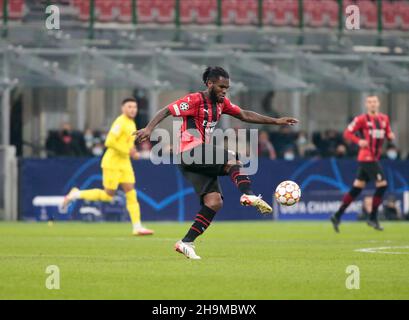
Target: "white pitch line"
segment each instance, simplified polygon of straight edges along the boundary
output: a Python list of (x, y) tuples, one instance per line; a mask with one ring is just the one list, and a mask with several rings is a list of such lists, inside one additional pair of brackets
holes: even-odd
[(390, 246), (386, 247), (382, 247), (370, 248), (365, 248), (353, 250), (356, 252), (374, 253), (389, 254), (409, 254), (409, 252), (390, 251), (383, 251), (381, 250), (398, 249), (409, 249), (409, 246)]

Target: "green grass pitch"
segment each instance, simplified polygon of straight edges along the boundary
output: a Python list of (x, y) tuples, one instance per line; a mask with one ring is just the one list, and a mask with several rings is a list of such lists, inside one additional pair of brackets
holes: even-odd
[[(341, 234), (335, 234), (328, 222), (265, 222), (214, 223), (197, 242), (197, 253), (202, 257), (202, 261), (192, 261), (173, 251), (173, 245), (186, 231), (190, 224), (166, 223), (146, 223), (157, 231), (153, 237), (131, 237), (129, 224), (115, 223), (56, 223), (52, 228), (43, 223), (0, 223), (0, 299), (409, 299), (409, 223), (384, 223), (386, 231), (378, 232), (361, 223), (345, 223), (341, 225)], [(48, 265), (57, 265), (60, 270), (60, 290), (48, 290), (44, 284), (48, 275), (45, 271)], [(358, 266), (360, 273), (360, 290), (346, 289), (346, 268), (350, 265)], [(357, 252), (356, 248), (403, 247), (391, 249), (395, 254)]]

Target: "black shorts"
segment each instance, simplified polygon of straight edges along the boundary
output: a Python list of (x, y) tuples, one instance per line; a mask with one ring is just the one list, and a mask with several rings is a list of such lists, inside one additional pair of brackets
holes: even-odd
[(383, 169), (380, 164), (379, 162), (359, 162), (359, 167), (357, 175), (357, 179), (363, 181), (368, 182), (373, 180), (377, 182), (385, 180), (385, 175)]
[[(200, 147), (202, 156), (200, 161), (187, 164), (183, 161), (183, 152), (180, 167), (181, 171), (184, 176), (193, 186), (198, 196), (199, 196), (201, 205), (203, 205), (203, 196), (209, 193), (216, 192), (223, 196), (218, 176), (226, 176), (228, 174), (223, 170), (229, 160), (237, 160), (236, 154), (223, 148), (208, 144), (203, 144), (190, 150), (186, 151), (191, 157)], [(210, 155), (211, 151), (213, 155), (210, 159), (206, 159), (206, 154)], [(217, 155), (219, 155), (217, 159)]]

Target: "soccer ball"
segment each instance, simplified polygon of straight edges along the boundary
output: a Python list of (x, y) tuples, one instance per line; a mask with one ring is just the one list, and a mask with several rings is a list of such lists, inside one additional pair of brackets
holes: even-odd
[(301, 190), (297, 183), (296, 183), (292, 181), (282, 181), (277, 187), (275, 193), (275, 197), (278, 202), (282, 205), (289, 206), (291, 206), (295, 204), (300, 201), (301, 195)]

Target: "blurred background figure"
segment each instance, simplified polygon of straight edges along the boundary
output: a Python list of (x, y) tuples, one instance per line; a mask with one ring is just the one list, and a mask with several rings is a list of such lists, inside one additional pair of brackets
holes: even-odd
[(138, 145), (139, 157), (141, 159), (148, 159), (150, 158), (150, 154), (152, 146), (150, 141), (148, 140), (146, 140), (144, 141)]
[(347, 157), (347, 149), (345, 145), (346, 144), (340, 144), (338, 145), (335, 150), (335, 157), (339, 159)]
[(77, 131), (73, 131), (71, 125), (68, 123), (63, 123), (60, 130), (56, 131), (49, 131), (46, 143), (46, 147), (48, 151), (48, 156), (85, 156), (87, 153), (84, 137), (82, 133)]
[(391, 196), (388, 196), (384, 204), (383, 215), (385, 220), (400, 220), (404, 218), (402, 214), (401, 210), (394, 195), (389, 195)]
[(400, 160), (400, 153), (397, 147), (393, 144), (389, 144), (387, 147), (386, 152), (383, 158), (385, 159), (392, 160)]
[(273, 133), (272, 136), (274, 146), (278, 156), (278, 158), (284, 159), (284, 153), (289, 150), (290, 152), (294, 153), (297, 148), (296, 142), (297, 138), (297, 133), (293, 132), (291, 128), (289, 127), (280, 127), (278, 131)]
[(368, 219), (372, 210), (372, 203), (373, 197), (369, 196), (365, 196), (363, 199), (362, 206), (362, 210), (361, 214), (358, 214), (357, 219), (363, 221), (369, 220)]
[(265, 131), (260, 131), (259, 136), (258, 153), (260, 157), (267, 157), (272, 160), (276, 159), (277, 157), (274, 147), (269, 138), (269, 134)]

